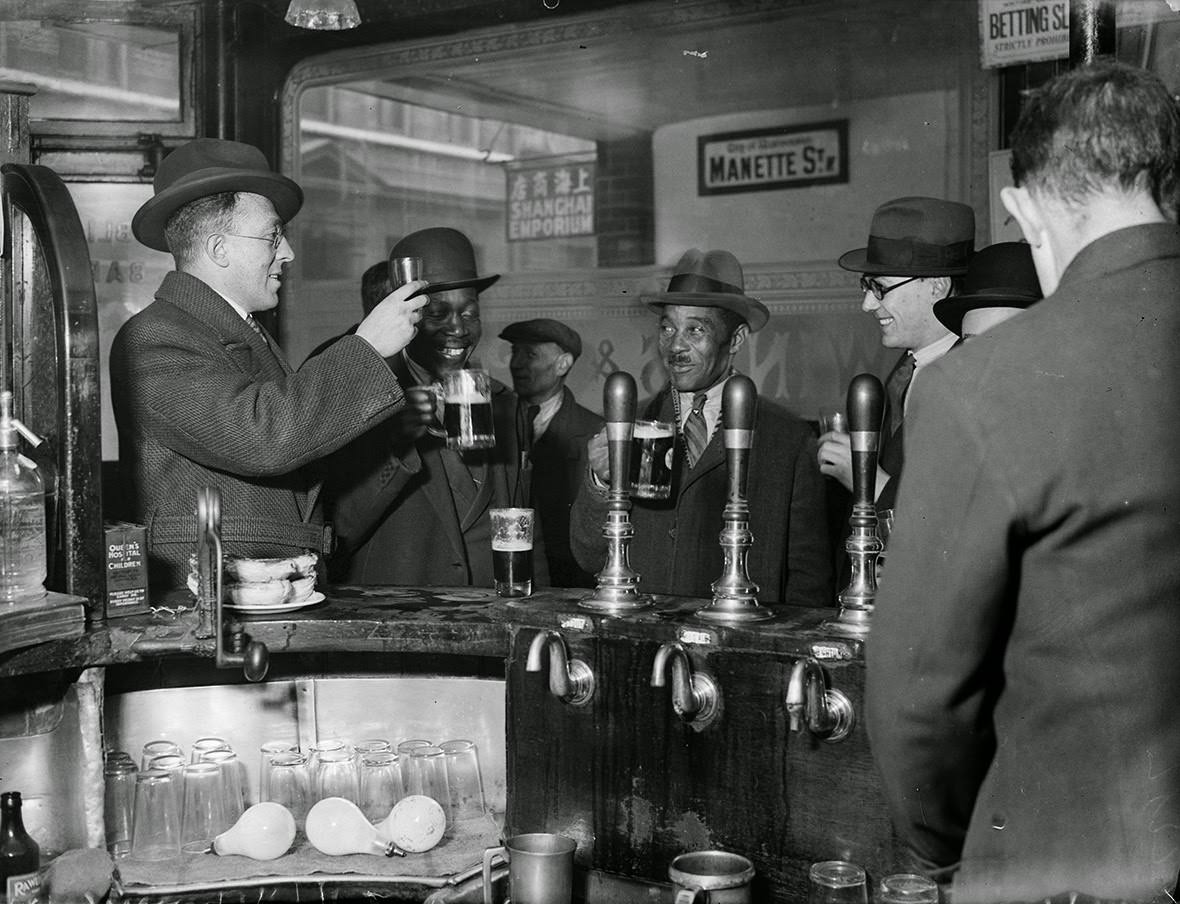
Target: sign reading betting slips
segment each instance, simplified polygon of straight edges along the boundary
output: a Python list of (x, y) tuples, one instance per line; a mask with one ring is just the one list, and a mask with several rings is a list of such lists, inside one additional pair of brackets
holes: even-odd
[(990, 68), (1069, 57), (1069, 0), (979, 0), (982, 68)]

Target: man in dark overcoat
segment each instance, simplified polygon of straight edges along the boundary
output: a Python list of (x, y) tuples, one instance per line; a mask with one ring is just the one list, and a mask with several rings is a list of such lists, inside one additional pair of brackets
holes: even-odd
[[(644, 299), (659, 315), (659, 352), (671, 383), (641, 408), (640, 418), (674, 423), (673, 492), (667, 501), (634, 499), (631, 517), (635, 529), (629, 556), (645, 592), (710, 597), (712, 584), (723, 574), (723, 554), (718, 541), (729, 484), (724, 443), (719, 427), (724, 384), (733, 371), (733, 359), (750, 335), (770, 319), (766, 305), (745, 294), (742, 267), (731, 252), (689, 250), (682, 257), (666, 291)], [(816, 463), (814, 438), (808, 425), (772, 402), (759, 397), (749, 467), (748, 495), (754, 543), (748, 557), (749, 575), (760, 586), (759, 601), (811, 606), (832, 606), (831, 571), (822, 480)], [(598, 433), (588, 448), (590, 468), (573, 506), (570, 541), (583, 568), (597, 573), (605, 562), (607, 546), (601, 530), (606, 519), (607, 447), (605, 432)]]
[(583, 350), (580, 334), (562, 322), (547, 318), (537, 318), (508, 324), (499, 335), (512, 344), (510, 367), (514, 389), (519, 399), (516, 423), (517, 440), (523, 467), (521, 478), (526, 482), (529, 504), (538, 511), (544, 528), (551, 583), (556, 587), (595, 587), (595, 578), (579, 566), (570, 548), (569, 531), (570, 510), (585, 471), (587, 441), (602, 428), (602, 418), (577, 403), (565, 380)]
[(1180, 507), (1180, 428), (1173, 416), (1180, 393), (1180, 229), (1171, 221), (1180, 157), (1180, 116), (1170, 92), (1154, 75), (1122, 65), (1101, 62), (1062, 74), (1029, 95), (1012, 137), (1013, 183), (1000, 196), (1028, 240), (1045, 298), (1017, 317), (988, 329), (939, 362), (914, 386), (909, 471), (922, 477), (904, 484), (867, 647), (867, 728), (897, 829), (928, 872), (953, 881), (954, 904), (1006, 901), (1168, 900), (1180, 866), (1180, 655), (1180, 556), (1176, 555)]
[(155, 586), (183, 586), (197, 538), (194, 512), (199, 491), (208, 485), (221, 490), (221, 528), (225, 554), (248, 556), (286, 556), (308, 549), (323, 552), (327, 544), (319, 498), (321, 483), (312, 466), (324, 456), (391, 415), (403, 405), (402, 386), (383, 361), (411, 339), (423, 300), (408, 297), (423, 284), (416, 283), (388, 296), (349, 336), (295, 372), (254, 314), (276, 307), (284, 266), (295, 257), (283, 229), (302, 204), (302, 191), (295, 182), (271, 171), (259, 149), (233, 141), (198, 139), (176, 149), (159, 165), (154, 194), (137, 212), (131, 225), (138, 240), (152, 249), (171, 252), (176, 262), (147, 308), (130, 318), (114, 339), (110, 362), (112, 402), (119, 433), (120, 465), (129, 517), (147, 526), (150, 577)]

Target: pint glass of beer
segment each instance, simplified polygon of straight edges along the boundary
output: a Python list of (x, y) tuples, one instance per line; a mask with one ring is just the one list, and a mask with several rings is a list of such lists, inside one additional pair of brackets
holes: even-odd
[(634, 423), (630, 462), (630, 490), (633, 497), (648, 499), (666, 499), (670, 498), (675, 428), (671, 422), (639, 420)]
[(463, 369), (446, 374), (442, 379), (443, 395), (443, 424), (446, 434), (446, 443), (448, 448), (462, 451), (495, 447), (495, 441), (491, 397), (491, 380), (486, 371), (475, 369)]
[(524, 597), (532, 594), (534, 510), (530, 508), (491, 508), (490, 513), (492, 532), (492, 549), (495, 587), (498, 597)]

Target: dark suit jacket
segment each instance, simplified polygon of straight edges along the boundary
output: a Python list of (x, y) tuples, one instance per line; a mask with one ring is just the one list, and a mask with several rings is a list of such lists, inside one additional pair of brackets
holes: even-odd
[(1176, 555), (1180, 512), (1180, 429), (1174, 414), (1180, 391), (1180, 230), (1169, 223), (1121, 229), (1082, 248), (1050, 297), (942, 358), (917, 384), (910, 401), (908, 469), (867, 644), (867, 723), (886, 794), (901, 832), (921, 858), (945, 868), (963, 860), (954, 895), (956, 903), (1034, 900), (1069, 890), (1109, 899), (1148, 900), (1174, 881), (1180, 861), (1180, 555)]
[[(754, 440), (749, 459), (748, 499), (754, 543), (747, 559), (750, 578), (760, 586), (759, 601), (812, 606), (833, 606), (823, 480), (816, 463), (816, 442), (810, 427), (775, 404), (758, 399)], [(712, 583), (722, 575), (723, 555), (718, 541), (728, 489), (728, 473), (721, 430), (716, 430), (695, 468), (688, 469), (681, 440), (677, 439), (673, 498), (665, 502), (634, 499), (631, 519), (636, 532), (630, 547), (630, 560), (641, 577), (642, 591), (710, 598)], [(584, 479), (571, 515), (571, 542), (580, 565), (595, 573), (605, 564), (607, 544), (601, 533), (607, 510), (603, 494), (594, 490), (588, 479)], [(671, 395), (666, 388), (647, 407), (644, 417), (675, 421)]]
[[(446, 450), (443, 440), (426, 434), (403, 459), (392, 454), (391, 424), (383, 424), (336, 454), (329, 463), (328, 503), (339, 541), (338, 562), (333, 565), (333, 577), (353, 583), (492, 587), (493, 583), (489, 508), (523, 504), (523, 486), (518, 483), (519, 457), (515, 437), (516, 394), (493, 380), (493, 415), (497, 444), (494, 449), (464, 454), (480, 484), (476, 486), (462, 467), (459, 454)], [(534, 527), (534, 587), (549, 584), (540, 528)], [(414, 382), (400, 355), (388, 362), (398, 380)]]
[(577, 403), (571, 391), (563, 386), (562, 404), (545, 432), (534, 444), (531, 457), (530, 504), (539, 512), (544, 528), (551, 583), (557, 587), (595, 587), (596, 577), (580, 567), (570, 548), (569, 530), (570, 510), (586, 470), (586, 446), (589, 439), (602, 428), (602, 418)]
[(392, 413), (402, 402), (402, 390), (383, 360), (365, 341), (349, 336), (294, 373), (275, 345), (270, 347), (220, 295), (190, 273), (167, 273), (152, 304), (131, 318), (115, 336), (110, 361), (112, 402), (119, 431), (120, 459), (130, 517), (146, 525), (153, 583), (181, 587), (189, 570), (187, 560), (196, 543), (195, 507), (198, 490), (207, 485), (221, 489), (223, 543), (226, 554), (259, 556), (281, 555), (322, 545), (322, 520), (317, 503), (321, 483), (307, 467)]

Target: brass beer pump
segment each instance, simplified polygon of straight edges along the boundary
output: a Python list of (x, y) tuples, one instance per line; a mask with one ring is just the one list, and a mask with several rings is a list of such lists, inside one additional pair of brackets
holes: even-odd
[(611, 613), (634, 611), (651, 605), (651, 598), (638, 591), (640, 577), (629, 565), (629, 544), (634, 535), (634, 527), (630, 521), (631, 501), (629, 491), (631, 446), (637, 394), (635, 381), (630, 374), (620, 371), (607, 376), (604, 387), (604, 411), (608, 443), (610, 475), (607, 521), (602, 531), (608, 542), (608, 557), (604, 568), (598, 573), (597, 589), (578, 604), (582, 608)]
[(828, 627), (845, 634), (863, 636), (867, 634), (877, 592), (876, 573), (877, 560), (884, 548), (877, 532), (877, 516), (875, 502), (878, 453), (884, 403), (884, 391), (880, 380), (872, 374), (864, 373), (853, 378), (848, 388), (847, 407), (851, 446), (853, 489), (853, 504), (850, 519), (851, 531), (845, 545), (851, 568), (850, 583), (839, 595), (840, 610), (836, 619), (827, 623)]
[(749, 507), (746, 493), (750, 451), (753, 439), (757, 392), (752, 380), (744, 375), (733, 375), (725, 384), (722, 403), (722, 423), (729, 481), (727, 500), (723, 513), (723, 526), (719, 539), (723, 554), (723, 574), (712, 584), (713, 598), (712, 603), (696, 611), (700, 619), (725, 623), (747, 622), (771, 618), (773, 613), (758, 604), (757, 595), (759, 588), (748, 575), (747, 556), (755, 538), (749, 527)]

